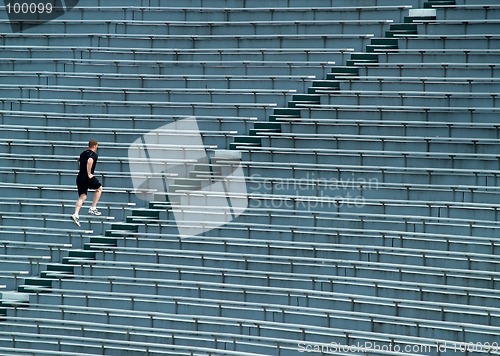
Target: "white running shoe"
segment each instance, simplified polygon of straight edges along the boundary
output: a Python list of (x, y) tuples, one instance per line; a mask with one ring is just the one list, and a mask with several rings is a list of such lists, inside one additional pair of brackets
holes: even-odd
[(100, 216), (101, 214), (101, 213), (100, 210), (99, 212), (97, 208), (93, 208), (91, 207), (88, 212), (91, 215)]
[(72, 216), (71, 214), (71, 220), (79, 227), (81, 226), (79, 221), (79, 217), (77, 215), (73, 214)]

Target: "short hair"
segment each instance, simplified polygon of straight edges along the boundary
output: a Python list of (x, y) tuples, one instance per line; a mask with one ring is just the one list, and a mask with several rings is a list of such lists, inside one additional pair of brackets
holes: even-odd
[(90, 140), (88, 144), (89, 149), (90, 148), (98, 145), (98, 142), (95, 140)]

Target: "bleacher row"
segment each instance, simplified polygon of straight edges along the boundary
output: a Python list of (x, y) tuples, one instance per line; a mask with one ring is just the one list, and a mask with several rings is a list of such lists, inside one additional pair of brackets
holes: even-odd
[[(311, 350), (323, 355), (456, 355), (452, 346), (482, 343), (464, 355), (499, 355), (500, 332), (499, 296), (500, 268), (497, 257), (500, 247), (498, 87), (500, 6), (491, 0), (308, 0), (256, 0), (116, 1), (87, 0), (55, 20), (14, 33), (4, 10), (0, 16), (0, 261), (1, 288), (0, 355), (298, 355)], [(176, 180), (176, 194), (153, 191), (154, 201), (140, 200), (132, 177), (146, 177), (149, 172), (133, 171), (128, 149), (134, 141), (161, 126), (195, 116), (213, 173), (201, 165), (193, 166), (190, 177)], [(241, 215), (219, 227), (218, 217), (228, 212), (206, 203), (218, 192), (191, 190), (201, 178), (219, 181), (216, 153), (231, 148), (245, 170), (248, 195), (233, 195), (249, 205)], [(76, 200), (76, 159), (90, 138), (100, 141), (98, 173), (104, 185), (100, 219), (82, 213), (80, 230), (69, 219)], [(164, 130), (162, 140), (191, 141), (195, 133)], [(165, 196), (185, 198), (191, 205), (179, 213)], [(204, 227), (204, 234), (185, 238), (179, 230)], [(167, 146), (191, 166), (183, 147)], [(373, 346), (352, 350), (349, 345)], [(333, 352), (332, 344), (346, 346)], [(149, 160), (151, 167), (165, 162)]]

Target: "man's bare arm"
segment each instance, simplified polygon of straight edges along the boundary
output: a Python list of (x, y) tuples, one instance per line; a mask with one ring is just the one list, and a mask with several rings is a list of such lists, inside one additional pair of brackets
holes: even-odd
[(93, 158), (89, 158), (87, 162), (87, 172), (89, 179), (93, 178), (95, 176), (91, 173), (92, 169), (92, 166), (94, 161)]

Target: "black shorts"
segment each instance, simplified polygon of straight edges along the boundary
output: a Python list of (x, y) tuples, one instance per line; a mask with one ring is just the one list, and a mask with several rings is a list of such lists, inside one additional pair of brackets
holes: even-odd
[(83, 194), (87, 195), (88, 193), (88, 189), (97, 189), (101, 187), (102, 185), (100, 181), (94, 176), (91, 180), (86, 177), (77, 177), (76, 183), (78, 188), (78, 196), (82, 195)]

